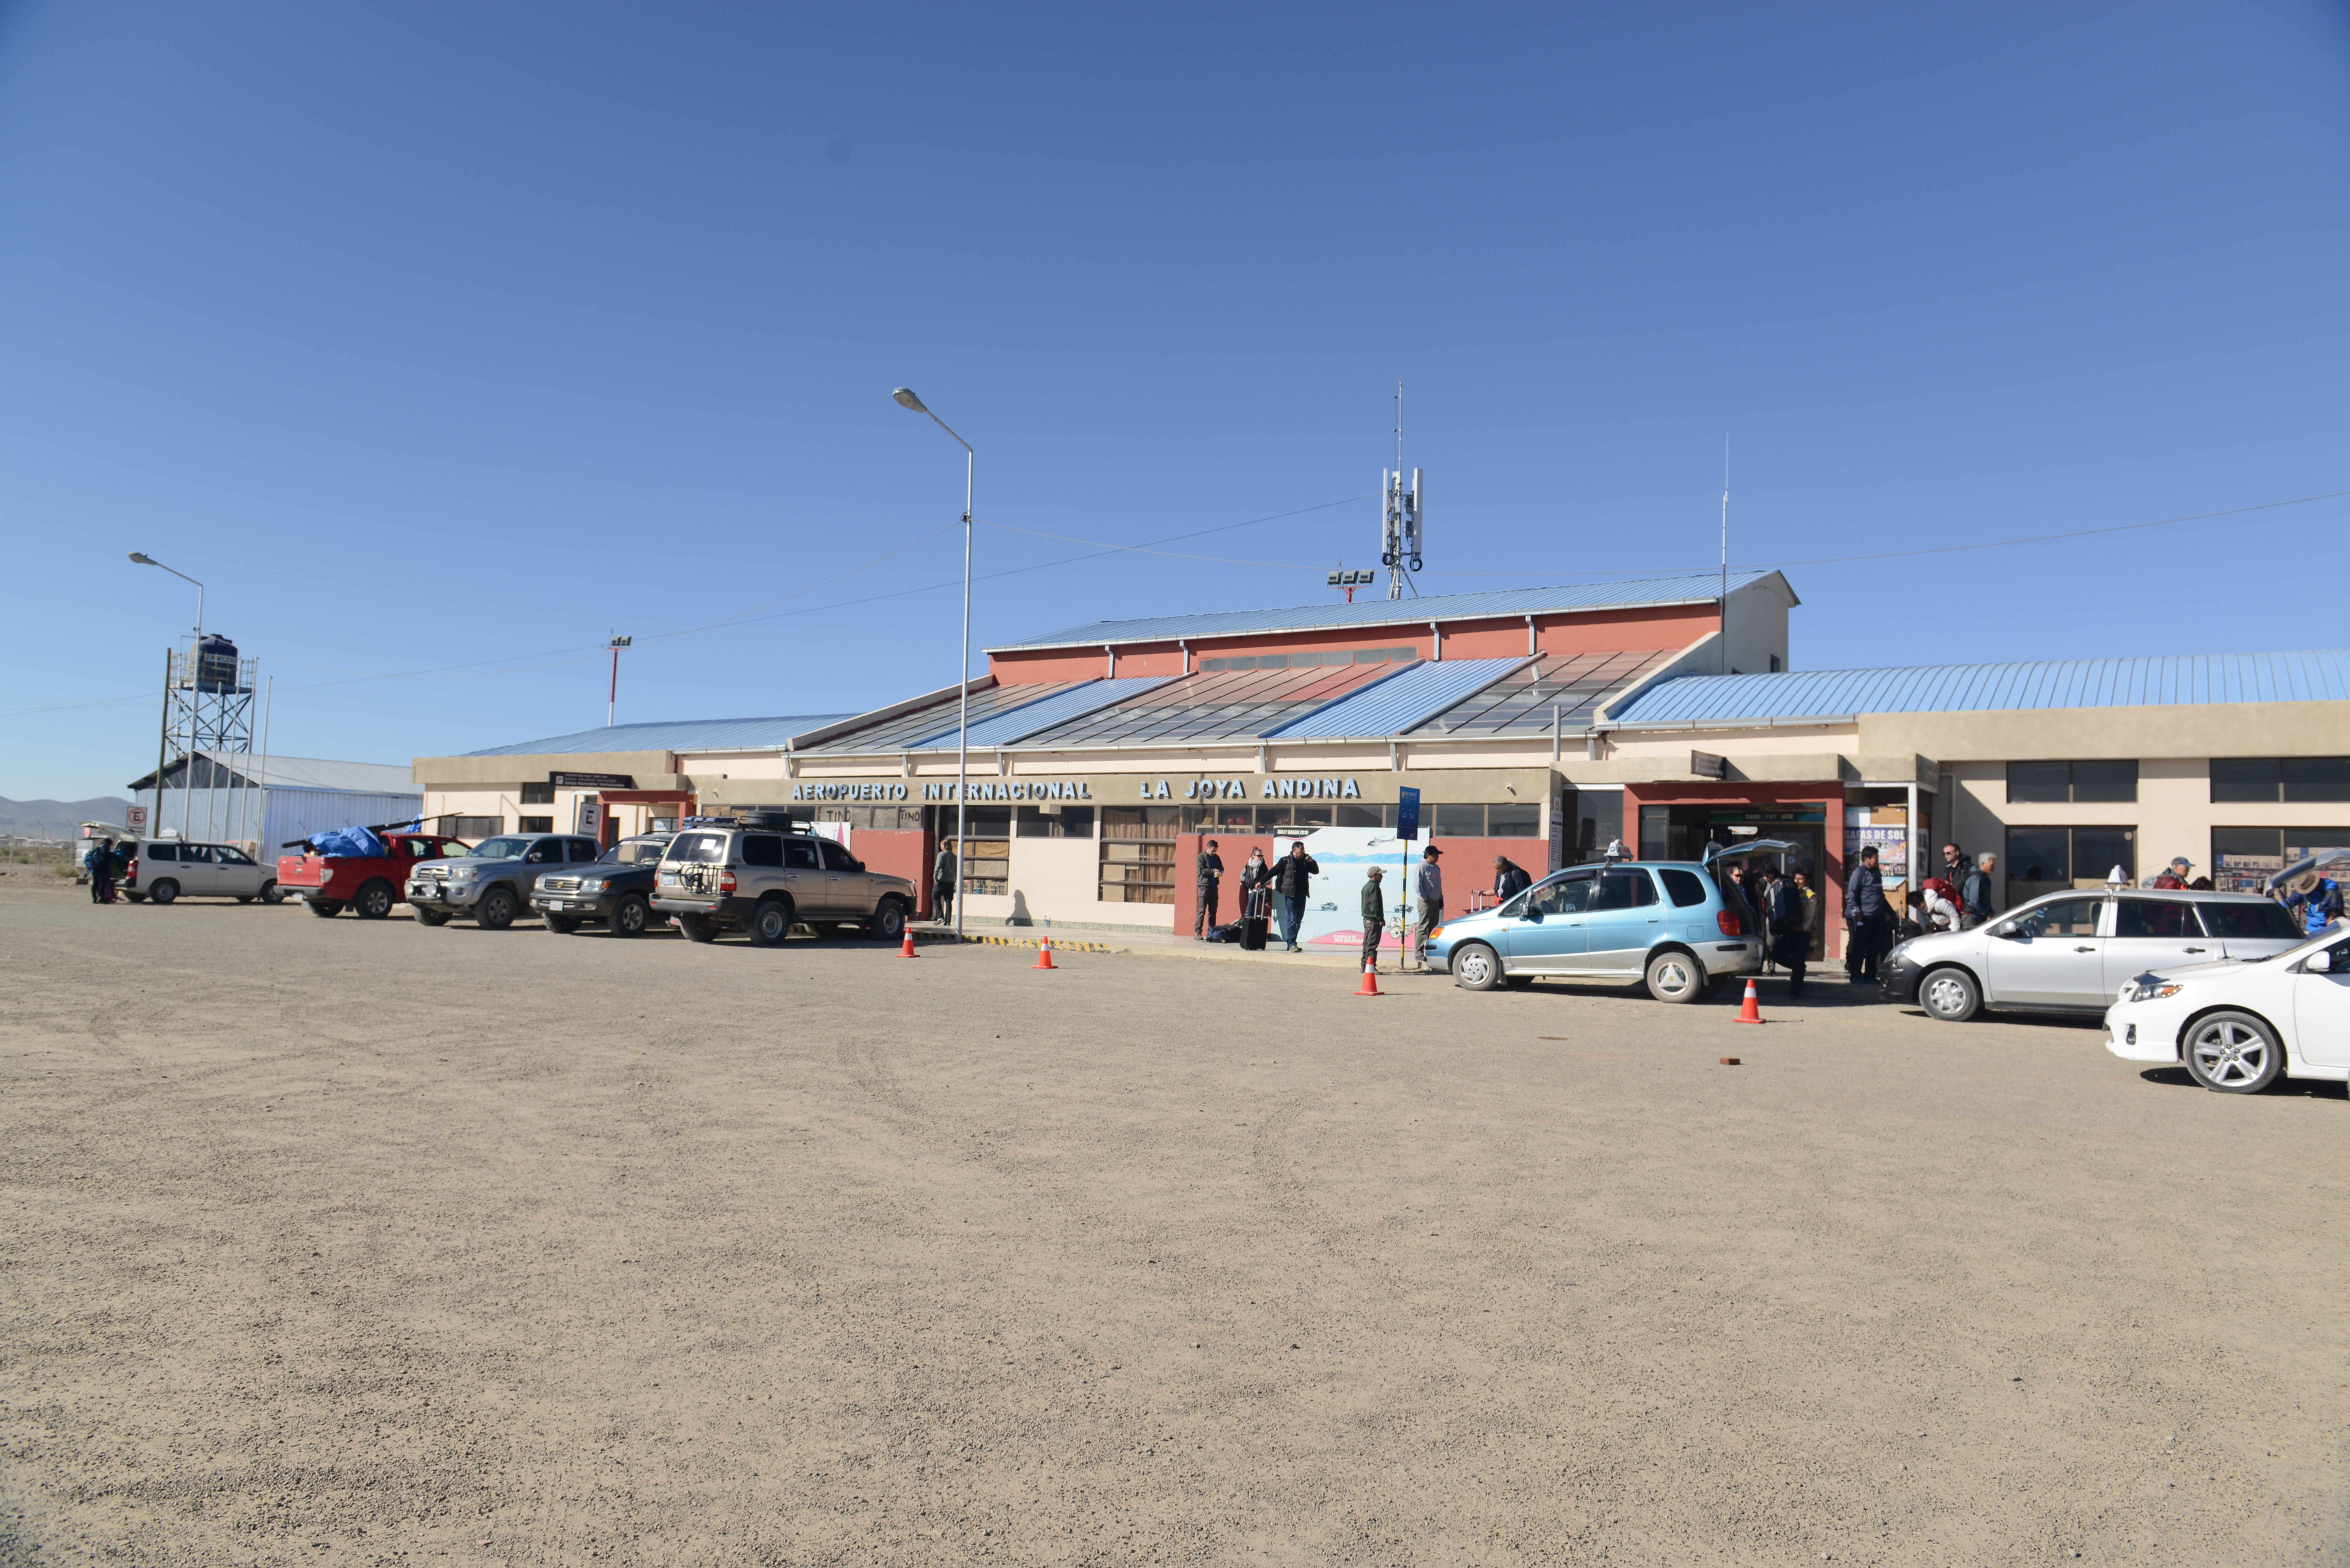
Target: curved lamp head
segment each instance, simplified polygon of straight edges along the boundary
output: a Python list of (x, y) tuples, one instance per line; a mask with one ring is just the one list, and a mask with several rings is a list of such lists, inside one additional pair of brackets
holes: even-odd
[(156, 562), (142, 553), (134, 551), (130, 553), (129, 559), (135, 564), (150, 566), (157, 566), (161, 564)]
[(891, 395), (899, 405), (910, 410), (926, 414), (930, 412), (910, 388), (900, 387), (894, 389)]

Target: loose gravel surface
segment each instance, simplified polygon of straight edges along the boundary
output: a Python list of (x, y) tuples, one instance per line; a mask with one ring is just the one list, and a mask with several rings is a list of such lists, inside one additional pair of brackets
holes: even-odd
[(2345, 1563), (2347, 1117), (2341, 1085), (2226, 1098), (2110, 1059), (2095, 1027), (2001, 1021), (1952, 1028), (1840, 992), (1740, 1028), (1728, 1000), (1679, 1009), (1597, 990), (1475, 995), (1417, 980), (1374, 1002), (1315, 970), (1082, 954), (1045, 975), (1023, 950), (793, 941), (781, 950), (359, 920), (224, 903), (93, 909), (75, 891), (0, 886), (0, 1552), (5, 1563)]

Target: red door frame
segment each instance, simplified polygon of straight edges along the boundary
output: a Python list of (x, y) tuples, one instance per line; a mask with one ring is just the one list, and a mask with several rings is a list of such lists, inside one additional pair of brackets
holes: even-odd
[(1783, 808), (1814, 805), (1823, 806), (1821, 882), (1814, 890), (1822, 902), (1823, 953), (1828, 958), (1840, 958), (1843, 943), (1842, 888), (1845, 873), (1843, 858), (1845, 788), (1840, 782), (1779, 784), (1743, 783), (1700, 784), (1672, 783), (1626, 784), (1624, 826), (1627, 841), (1638, 850), (1640, 806), (1705, 805), (1712, 807), (1750, 805), (1761, 808)]

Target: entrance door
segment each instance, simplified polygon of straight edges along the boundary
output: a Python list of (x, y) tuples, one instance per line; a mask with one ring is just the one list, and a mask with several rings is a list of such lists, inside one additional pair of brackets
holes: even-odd
[(1584, 967), (1587, 951), (1586, 924), (1588, 909), (1597, 878), (1596, 869), (1574, 870), (1528, 891), (1523, 917), (1510, 924), (1505, 934), (1505, 972), (1536, 974), (1572, 972)]
[(2103, 968), (2105, 940), (2099, 934), (2099, 921), (2106, 900), (2101, 896), (2057, 898), (1991, 926), (1987, 947), (1988, 1000), (1994, 1004), (2085, 1008), (2101, 1007), (2111, 1000)]

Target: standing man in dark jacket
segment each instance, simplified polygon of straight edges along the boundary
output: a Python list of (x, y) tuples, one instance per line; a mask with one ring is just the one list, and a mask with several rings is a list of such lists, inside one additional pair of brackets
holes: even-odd
[(1877, 847), (1871, 844), (1861, 848), (1859, 866), (1850, 873), (1845, 887), (1845, 916), (1848, 929), (1847, 971), (1856, 982), (1877, 983), (1877, 966), (1889, 910), (1884, 893)]
[(1218, 926), (1217, 910), (1221, 877), (1224, 868), (1219, 854), (1217, 840), (1206, 839), (1203, 848), (1195, 860), (1196, 887), (1195, 940), (1204, 940), (1204, 933)]
[(1375, 865), (1367, 868), (1360, 899), (1360, 914), (1363, 935), (1361, 959), (1366, 969), (1374, 968), (1385, 924), (1385, 910), (1383, 887), (1383, 867)]
[(101, 839), (85, 857), (85, 863), (90, 872), (91, 898), (94, 903), (110, 903), (114, 901), (113, 883), (117, 876), (116, 858), (112, 839)]
[(1505, 901), (1529, 886), (1531, 882), (1530, 875), (1505, 857), (1496, 856), (1493, 862), (1495, 872), (1493, 894), (1497, 904)]
[(958, 888), (957, 859), (955, 849), (942, 843), (934, 859), (932, 885), (933, 921), (946, 924), (951, 918), (951, 906)]
[(1805, 978), (1811, 934), (1805, 925), (1805, 894), (1789, 877), (1772, 877), (1767, 867), (1762, 875), (1769, 878), (1764, 888), (1762, 914), (1769, 933), (1766, 954), (1789, 972), (1788, 996), (1792, 1000), (1802, 997)]
[(1282, 902), (1285, 951), (1295, 952), (1301, 950), (1297, 940), (1310, 888), (1310, 877), (1319, 872), (1318, 864), (1307, 855), (1302, 840), (1293, 840), (1292, 852), (1274, 862), (1274, 883)]

